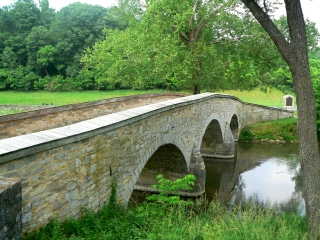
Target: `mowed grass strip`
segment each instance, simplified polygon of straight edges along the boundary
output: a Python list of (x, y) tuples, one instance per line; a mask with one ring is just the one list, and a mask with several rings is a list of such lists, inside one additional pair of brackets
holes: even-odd
[[(57, 92), (35, 91), (30, 92), (8, 91), (0, 91), (0, 104), (21, 105), (41, 105), (44, 103), (51, 104), (51, 103), (55, 106), (57, 106), (87, 102), (110, 98), (120, 97), (141, 94), (164, 93), (169, 91), (163, 90), (147, 90), (143, 91), (135, 90), (115, 90), (111, 91), (92, 91), (70, 92)], [(237, 97), (243, 101), (246, 102), (264, 105), (267, 106), (276, 106), (280, 108), (282, 107), (282, 99), (284, 95), (282, 92), (276, 89), (272, 89), (271, 92), (264, 93), (257, 88), (248, 92), (247, 90), (241, 91), (232, 90), (226, 91), (217, 91), (216, 93), (228, 94)], [(185, 92), (180, 93), (187, 94), (191, 93)]]
[[(282, 108), (282, 100), (285, 94), (282, 92), (274, 88), (272, 89), (266, 93), (262, 92), (259, 88), (256, 88), (250, 91), (245, 90), (241, 91), (235, 90), (231, 90), (220, 92), (219, 93), (232, 95), (237, 97), (243, 101), (246, 102), (258, 104), (266, 106), (275, 106), (281, 108)], [(292, 92), (291, 95), (296, 96)]]
[(54, 104), (52, 105), (57, 106), (87, 102), (94, 101), (104, 99), (135, 95), (143, 94), (164, 93), (169, 91), (161, 90), (147, 90), (143, 91), (135, 90), (115, 90), (111, 91), (92, 91), (70, 92), (57, 92), (35, 91), (26, 92), (14, 91), (0, 91), (0, 104), (17, 105), (42, 105), (43, 103), (48, 104)]

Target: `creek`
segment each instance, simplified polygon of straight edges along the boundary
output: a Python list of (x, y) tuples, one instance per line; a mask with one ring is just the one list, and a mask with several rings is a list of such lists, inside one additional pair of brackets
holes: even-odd
[(221, 201), (227, 204), (231, 207), (234, 205), (245, 205), (249, 203), (257, 205), (267, 206), (284, 211), (294, 211), (305, 216), (305, 206), (302, 194), (302, 182), (297, 143), (280, 144), (260, 143), (239, 143), (236, 145), (236, 151), (235, 158), (229, 162), (222, 162), (226, 159), (215, 159), (205, 158), (206, 172), (206, 194), (209, 199), (216, 197)]
[[(248, 143), (240, 142), (236, 144), (236, 151), (234, 159), (224, 159), (204, 158), (206, 169), (206, 186), (205, 193), (208, 200), (215, 198), (226, 204), (231, 208), (235, 205), (246, 205), (250, 203), (255, 205), (268, 206), (283, 211), (294, 211), (301, 215), (305, 215), (305, 206), (302, 194), (302, 182), (298, 152), (298, 143), (292, 143), (275, 144), (267, 143)], [(141, 199), (141, 193), (134, 191), (131, 199)]]

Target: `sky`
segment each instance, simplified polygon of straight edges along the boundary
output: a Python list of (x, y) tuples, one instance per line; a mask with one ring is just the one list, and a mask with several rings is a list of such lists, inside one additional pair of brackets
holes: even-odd
[[(320, 32), (320, 16), (319, 12), (320, 8), (320, 0), (301, 0), (304, 16), (305, 18), (309, 18), (311, 21), (315, 22), (318, 29)], [(91, 4), (94, 5), (100, 5), (104, 7), (109, 7), (113, 5), (116, 5), (117, 1), (118, 0), (49, 0), (50, 7), (54, 8), (55, 10), (59, 10), (64, 7), (74, 2), (78, 2)], [(2, 7), (6, 5), (9, 5), (15, 2), (15, 0), (0, 0), (0, 7)], [(278, 11), (280, 12), (278, 13), (285, 14), (284, 6), (282, 6), (282, 9)], [(36, 2), (39, 0), (33, 0)]]

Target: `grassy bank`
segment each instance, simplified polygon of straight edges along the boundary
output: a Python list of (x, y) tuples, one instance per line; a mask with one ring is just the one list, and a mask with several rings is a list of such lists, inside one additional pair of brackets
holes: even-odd
[(281, 239), (282, 240), (307, 239), (307, 226), (305, 218), (293, 213), (284, 214), (278, 213), (270, 209), (264, 210), (258, 207), (251, 206), (244, 210), (237, 208), (231, 212), (217, 201), (213, 201), (204, 208), (203, 200), (198, 200), (195, 204), (190, 206), (178, 205), (166, 205), (150, 203), (145, 203), (137, 207), (126, 210), (122, 207), (117, 205), (111, 206), (105, 206), (96, 214), (88, 210), (85, 215), (78, 220), (70, 219), (62, 223), (54, 220), (39, 232), (27, 235), (25, 239), (116, 239), (163, 239), (167, 240), (174, 239), (218, 239), (235, 240), (239, 239), (252, 240), (262, 239), (267, 240)]
[(268, 106), (275, 106), (281, 108), (282, 108), (282, 101), (284, 95), (286, 95), (282, 92), (276, 89), (272, 89), (271, 92), (264, 93), (258, 88), (256, 88), (250, 91), (245, 90), (241, 91), (231, 90), (222, 92), (220, 93), (232, 95), (237, 97), (243, 101), (246, 102), (258, 104)]
[(257, 123), (243, 128), (240, 134), (239, 139), (241, 141), (273, 141), (278, 140), (287, 142), (294, 141), (298, 141), (297, 132), (297, 118), (288, 118), (284, 119), (266, 122)]
[[(142, 94), (161, 93), (168, 92), (164, 90), (150, 90), (146, 91), (130, 90), (116, 90), (112, 91), (94, 91), (72, 92), (55, 92), (37, 91), (29, 92), (7, 91), (0, 91), (0, 104), (13, 105), (34, 105), (39, 106), (45, 103), (57, 106), (86, 102), (104, 99), (134, 95)], [(284, 94), (275, 88), (271, 92), (265, 93), (261, 91), (258, 88), (251, 91), (238, 91), (232, 90), (219, 93), (232, 95), (237, 97), (243, 101), (268, 106), (273, 106), (282, 107), (282, 99)], [(23, 109), (19, 110), (10, 108), (2, 109), (0, 107), (0, 116), (4, 115), (17, 113), (27, 111)], [(192, 94), (187, 92), (181, 92), (185, 94)]]
[(194, 175), (189, 175), (183, 178), (172, 181), (164, 178), (161, 174), (157, 176), (158, 184), (152, 186), (160, 191), (160, 195), (152, 195), (146, 198), (148, 202), (126, 209), (122, 206), (116, 203), (116, 185), (114, 184), (111, 192), (111, 196), (108, 204), (103, 206), (96, 214), (91, 211), (85, 211), (83, 215), (77, 220), (70, 218), (60, 224), (57, 220), (53, 220), (39, 231), (30, 233), (25, 236), (26, 240), (37, 239), (123, 239), (163, 239), (167, 240), (174, 239), (218, 239), (235, 240), (240, 239), (251, 240), (263, 239), (268, 240), (278, 239), (287, 240), (298, 239), (300, 240), (307, 239), (307, 229), (306, 218), (294, 213), (280, 213), (269, 208), (256, 206), (246, 206), (246, 208), (233, 207), (230, 211), (226, 206), (221, 204), (218, 200), (214, 200), (209, 203), (202, 197), (191, 202), (182, 200), (177, 195), (171, 196), (170, 192), (177, 194), (179, 189), (190, 189), (194, 184), (195, 179)]
[[(130, 90), (115, 90), (113, 91), (94, 91), (72, 92), (53, 92), (39, 91), (29, 92), (7, 91), (0, 91), (0, 104), (27, 105), (42, 105), (42, 103), (52, 103), (56, 106), (78, 103), (83, 102), (93, 101), (102, 99), (119, 97), (133, 95), (144, 94), (159, 93), (168, 92), (164, 90), (150, 90), (146, 91)], [(248, 102), (270, 106), (275, 106), (282, 107), (282, 98), (284, 94), (278, 90), (274, 88), (271, 92), (265, 93), (257, 89), (250, 91), (236, 91), (232, 90), (219, 93), (227, 94), (235, 96), (239, 98), (243, 101)], [(189, 93), (183, 92), (187, 94)]]

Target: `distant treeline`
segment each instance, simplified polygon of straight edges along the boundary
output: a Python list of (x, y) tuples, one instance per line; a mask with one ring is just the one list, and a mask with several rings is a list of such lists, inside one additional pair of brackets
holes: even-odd
[(18, 0), (14, 4), (0, 8), (0, 89), (5, 90), (9, 89), (18, 90), (63, 90), (86, 89), (95, 89), (94, 82), (83, 80), (79, 75), (79, 70), (82, 68), (80, 63), (81, 55), (87, 47), (91, 47), (95, 42), (103, 40), (106, 36), (103, 32), (103, 28), (116, 28), (123, 29), (126, 27), (112, 20), (107, 18), (107, 13), (112, 11), (112, 8), (104, 8), (100, 6), (79, 3), (79, 2), (68, 5), (57, 12), (49, 6), (49, 0), (41, 0), (38, 7), (32, 0)]
[[(268, 36), (250, 14), (244, 11), (242, 17), (234, 11), (238, 6), (234, 3), (224, 7), (220, 1), (200, 2), (194, 12), (192, 1), (174, 1), (166, 0), (152, 1), (147, 5), (141, 5), (135, 0), (119, 0), (119, 6), (107, 8), (76, 2), (56, 11), (49, 7), (49, 0), (41, 0), (38, 5), (32, 0), (18, 0), (14, 4), (0, 8), (0, 90), (34, 90), (63, 91), (105, 89), (150, 89), (193, 90), (196, 94), (202, 89), (213, 91), (219, 89), (249, 89), (259, 86), (262, 91), (267, 92), (274, 86), (284, 92), (293, 91), (292, 79), (288, 68)], [(307, 32), (309, 43), (311, 72), (313, 81), (317, 86), (320, 79), (319, 33), (314, 23), (307, 21)], [(275, 21), (281, 31), (287, 32), (286, 18), (282, 17)], [(214, 8), (220, 10), (215, 14), (211, 14)]]

